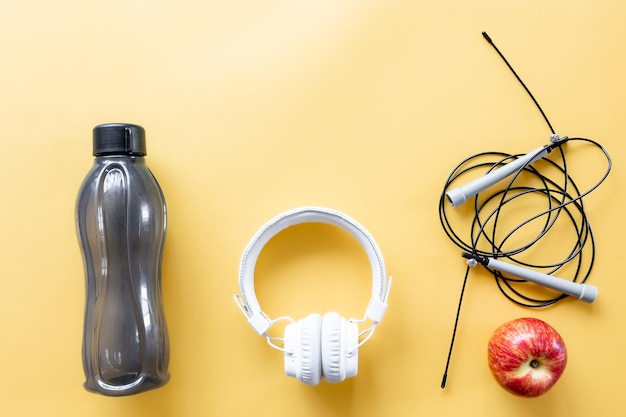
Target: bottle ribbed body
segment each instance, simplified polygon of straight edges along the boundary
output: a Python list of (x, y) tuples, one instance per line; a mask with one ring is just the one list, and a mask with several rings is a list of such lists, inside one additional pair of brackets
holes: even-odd
[(115, 396), (134, 394), (159, 387), (168, 382), (169, 342), (162, 300), (161, 263), (166, 227), (166, 206), (163, 194), (155, 178), (147, 167), (143, 156), (116, 155), (96, 157), (94, 165), (82, 184), (78, 197), (76, 217), (78, 234), (84, 260), (86, 283), (83, 346), (83, 362), (86, 379), (85, 389), (106, 395)]

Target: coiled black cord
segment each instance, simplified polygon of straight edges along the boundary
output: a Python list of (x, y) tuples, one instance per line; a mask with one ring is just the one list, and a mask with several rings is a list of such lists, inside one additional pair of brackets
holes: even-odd
[[(588, 279), (595, 261), (595, 239), (584, 207), (583, 198), (598, 187), (607, 177), (613, 164), (608, 153), (598, 142), (583, 138), (568, 138), (550, 146), (559, 155), (554, 159), (545, 157), (531, 165), (527, 164), (500, 187), (494, 186), (476, 196), (470, 209), (453, 208), (446, 198), (446, 191), (478, 171), (484, 175), (521, 156), (495, 152), (480, 153), (465, 159), (452, 171), (445, 183), (439, 202), (439, 217), (443, 230), (452, 242), (463, 251), (482, 257), (503, 258), (521, 266), (537, 269), (546, 274), (568, 273), (573, 281), (581, 283)], [(564, 149), (565, 145), (574, 142), (590, 144), (606, 158), (607, 167), (597, 182), (585, 191), (581, 190), (570, 173)], [(499, 289), (511, 301), (527, 307), (546, 307), (568, 296), (563, 294), (542, 298), (528, 294), (526, 281), (505, 276), (500, 271), (490, 270), (494, 276)], [(542, 262), (532, 261), (526, 255), (531, 252), (545, 258), (550, 249), (539, 244), (553, 234), (561, 235), (565, 228), (572, 230), (575, 237), (571, 243), (558, 238), (550, 238), (551, 242), (558, 242), (561, 249), (568, 248), (563, 258), (555, 261)], [(502, 219), (528, 212), (534, 209), (529, 216), (512, 225), (503, 223)], [(469, 226), (464, 238), (457, 229), (459, 221)], [(457, 222), (452, 221), (450, 209), (457, 213)], [(520, 237), (529, 228), (533, 232), (526, 238)]]
[[(572, 281), (581, 283), (587, 281), (595, 262), (595, 240), (584, 207), (583, 198), (598, 187), (608, 176), (612, 166), (610, 155), (598, 142), (583, 138), (559, 138), (543, 110), (531, 92), (486, 32), (482, 32), (483, 36), (496, 51), (528, 94), (540, 112), (551, 132), (551, 144), (543, 148), (550, 152), (557, 150), (559, 157), (553, 159), (544, 157), (535, 162), (530, 161), (523, 166), (498, 188), (497, 184), (474, 196), (473, 211), (467, 207), (454, 209), (463, 220), (461, 224), (470, 225), (464, 239), (451, 221), (449, 212), (451, 205), (446, 195), (452, 184), (478, 171), (486, 174), (523, 156), (496, 152), (484, 152), (469, 157), (456, 166), (446, 180), (439, 202), (439, 217), (443, 230), (452, 242), (464, 252), (463, 256), (471, 260), (477, 260), (471, 256), (479, 257), (504, 258), (523, 267), (538, 269), (547, 274), (570, 272)], [(606, 170), (594, 185), (582, 192), (569, 173), (564, 147), (572, 143), (579, 143), (591, 145), (602, 152), (607, 162)], [(508, 299), (520, 305), (533, 308), (546, 307), (563, 299), (568, 296), (564, 294), (541, 297), (527, 293), (527, 281), (512, 277), (506, 277), (500, 272), (486, 267), (494, 276), (499, 289)], [(573, 230), (575, 236), (568, 252), (560, 260), (548, 262), (530, 262), (528, 253), (536, 257), (554, 252), (555, 246), (562, 246), (560, 239), (546, 250), (542, 246), (548, 238), (563, 231), (564, 226)], [(464, 293), (470, 270), (469, 262), (464, 277), (455, 319), (453, 332), (440, 388), (445, 388)], [(537, 211), (511, 226), (502, 224), (519, 213), (527, 213), (529, 206)], [(532, 225), (537, 229), (520, 244), (518, 237)], [(536, 196), (540, 197), (543, 208), (537, 208)]]

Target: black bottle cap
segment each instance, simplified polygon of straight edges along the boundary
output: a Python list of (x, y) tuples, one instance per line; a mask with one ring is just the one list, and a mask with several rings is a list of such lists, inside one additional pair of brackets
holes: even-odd
[(144, 128), (138, 125), (122, 123), (109, 123), (96, 126), (93, 130), (93, 156), (114, 155), (133, 155), (142, 156), (146, 155), (146, 151), (145, 132)]

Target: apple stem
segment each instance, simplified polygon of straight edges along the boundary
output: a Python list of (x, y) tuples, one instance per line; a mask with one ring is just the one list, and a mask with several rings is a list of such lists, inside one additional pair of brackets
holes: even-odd
[(532, 359), (529, 365), (533, 368), (537, 368), (539, 365), (539, 361), (536, 359)]

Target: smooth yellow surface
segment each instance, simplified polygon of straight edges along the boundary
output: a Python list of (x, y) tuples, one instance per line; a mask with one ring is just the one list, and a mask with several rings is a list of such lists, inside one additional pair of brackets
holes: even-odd
[[(425, 1), (403, 0), (367, 1), (189, 1), (0, 1), (0, 142), (2, 146), (0, 238), (0, 416), (623, 416), (626, 288), (624, 246), (624, 131), (626, 3), (620, 0), (504, 1)], [(613, 156), (614, 168), (607, 182), (587, 199), (586, 208), (597, 240), (598, 254), (589, 282), (599, 287), (599, 298), (592, 306), (571, 299), (549, 309), (531, 310), (516, 306), (501, 296), (490, 276), (477, 270), (470, 275), (446, 390), (439, 388), (465, 265), (458, 251), (444, 236), (437, 219), (438, 197), (448, 172), (465, 157), (480, 151), (526, 152), (548, 142), (549, 131), (529, 98), (480, 33), (486, 29), (537, 97), (559, 134), (592, 138), (603, 144)], [(171, 340), (171, 380), (164, 388), (132, 397), (108, 398), (85, 392), (80, 354), (84, 292), (83, 268), (74, 227), (75, 198), (80, 184), (91, 165), (91, 131), (95, 124), (118, 121), (142, 124), (148, 133), (148, 163), (163, 187), (169, 206), (169, 227), (163, 264), (164, 299)], [(388, 313), (372, 339), (360, 349), (359, 376), (339, 384), (308, 387), (284, 375), (282, 357), (250, 329), (234, 302), (241, 253), (257, 229), (276, 214), (303, 205), (319, 205), (343, 211), (364, 225), (376, 238), (394, 281)], [(297, 319), (313, 312), (339, 311), (344, 316), (361, 316), (370, 292), (369, 267), (357, 243), (333, 228), (302, 226), (284, 233), (265, 249), (257, 270), (258, 295), (264, 309), (272, 316), (289, 315)], [(556, 327), (567, 343), (570, 359), (563, 377), (549, 393), (532, 401), (511, 396), (494, 383), (486, 363), (486, 343), (500, 323), (522, 316), (536, 316)], [(588, 169), (590, 179), (601, 167), (599, 162)]]

